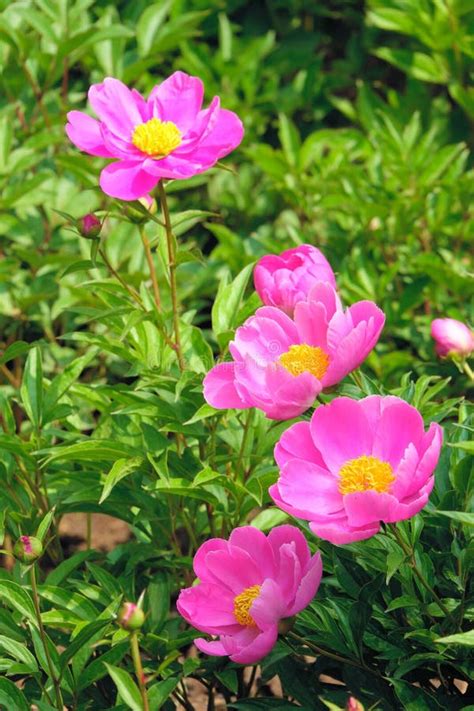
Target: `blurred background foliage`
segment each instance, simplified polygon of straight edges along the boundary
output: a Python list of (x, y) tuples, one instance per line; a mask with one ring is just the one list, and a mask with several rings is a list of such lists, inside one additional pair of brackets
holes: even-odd
[[(131, 524), (134, 538), (105, 557), (89, 550), (64, 561), (54, 539), (49, 548), (55, 566), (42, 588), (46, 624), (57, 645), (67, 646), (71, 631), (88, 625), (84, 644), (98, 643), (93, 657), (83, 649), (62, 684), (79, 709), (114, 707), (115, 689), (101, 660), (119, 665), (128, 652), (123, 633), (110, 622), (123, 594), (133, 600), (146, 587), (148, 612), (144, 642), (156, 709), (185, 675), (205, 677), (231, 701), (241, 689), (241, 671), (223, 660), (181, 660), (179, 650), (194, 637), (168, 610), (181, 580), (191, 583), (190, 556), (202, 539), (227, 532), (259, 510), (258, 525), (265, 531), (285, 517), (268, 507), (267, 488), (277, 477), (271, 449), (288, 422), (271, 425), (257, 412), (251, 420), (225, 413), (218, 417), (203, 402), (200, 382), (217, 352), (223, 352), (235, 329), (259, 304), (248, 284), (255, 259), (306, 241), (321, 248), (334, 267), (344, 300), (373, 299), (387, 312), (386, 328), (359, 384), (345, 383), (340, 391), (357, 396), (390, 389), (421, 408), (426, 418), (445, 422), (452, 447), (445, 449), (432, 506), (425, 518), (402, 525), (406, 543), (414, 547), (424, 574), (449, 602), (459, 631), (463, 631), (472, 544), (465, 525), (472, 487), (472, 415), (464, 402), (466, 379), (451, 363), (436, 361), (429, 333), (430, 320), (441, 315), (473, 322), (472, 130), (474, 115), (474, 8), (469, 0), (339, 0), (323, 3), (294, 0), (164, 0), (160, 2), (91, 0), (0, 0), (0, 308), (1, 502), (10, 536), (33, 532), (53, 502), (58, 520), (66, 512), (106, 512)], [(215, 94), (242, 118), (247, 132), (241, 147), (218, 169), (168, 187), (176, 234), (180, 239), (178, 277), (188, 370), (180, 376), (162, 336), (171, 304), (164, 288), (165, 325), (153, 310), (138, 228), (124, 217), (124, 208), (97, 189), (102, 160), (79, 154), (63, 133), (67, 110), (85, 108), (89, 85), (112, 75), (145, 93), (176, 69), (202, 77), (208, 102)], [(353, 661), (343, 667), (343, 681), (373, 708), (462, 708), (453, 680), (469, 678), (468, 652), (434, 642), (448, 629), (439, 609), (413, 581), (410, 564), (388, 538), (337, 550), (324, 544), (326, 578), (323, 595), (302, 618), (300, 633)], [(338, 673), (327, 659), (309, 661), (281, 642), (263, 666), (263, 684), (278, 672), (287, 696), (308, 708), (323, 708), (316, 695), (344, 704), (346, 692), (328, 691), (317, 680), (320, 672)], [(146, 309), (141, 313), (100, 262), (94, 268), (89, 242), (79, 236), (72, 221), (93, 210), (105, 218), (102, 240), (109, 259), (125, 280), (139, 290)], [(159, 279), (166, 284), (160, 227), (152, 220), (143, 228), (157, 250)], [(0, 633), (23, 643), (29, 635), (0, 609)], [(429, 691), (432, 677), (441, 677), (444, 687), (435, 698)], [(34, 700), (38, 687), (32, 670), (26, 696)], [(71, 613), (71, 598), (57, 590), (64, 585), (74, 591), (76, 611)], [(245, 485), (227, 476), (233, 468), (245, 475)], [(390, 686), (364, 667), (396, 679)], [(245, 710), (260, 707), (243, 700), (233, 707)], [(435, 507), (453, 515), (434, 516)], [(21, 584), (17, 568), (11, 578)]]

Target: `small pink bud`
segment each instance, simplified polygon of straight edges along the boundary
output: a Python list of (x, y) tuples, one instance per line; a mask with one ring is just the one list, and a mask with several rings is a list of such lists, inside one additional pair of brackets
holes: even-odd
[(470, 355), (474, 350), (474, 335), (471, 329), (465, 324), (457, 320), (449, 318), (434, 319), (431, 325), (431, 334), (435, 342), (435, 349), (437, 354), (441, 357), (450, 357), (457, 356), (464, 358)]
[(346, 711), (364, 711), (364, 707), (363, 706), (355, 697), (351, 696), (350, 696), (346, 704)]
[(117, 620), (119, 625), (123, 628), (129, 631), (137, 630), (141, 628), (145, 620), (145, 615), (142, 609), (134, 603), (130, 602), (124, 602), (120, 609)]
[(26, 563), (32, 563), (42, 555), (43, 551), (43, 547), (41, 541), (37, 538), (32, 536), (22, 535), (16, 542), (13, 549), (14, 556), (21, 562)]
[(79, 219), (78, 224), (78, 230), (82, 236), (88, 239), (97, 239), (100, 233), (102, 228), (102, 223), (94, 214), (90, 213)]

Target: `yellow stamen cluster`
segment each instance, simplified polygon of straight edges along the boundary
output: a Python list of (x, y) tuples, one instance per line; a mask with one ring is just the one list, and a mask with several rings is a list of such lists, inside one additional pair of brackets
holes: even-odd
[(132, 136), (132, 142), (142, 152), (157, 159), (165, 157), (178, 147), (181, 143), (182, 139), (181, 134), (177, 126), (171, 121), (162, 122), (159, 118), (153, 118), (148, 121), (135, 127)]
[(317, 378), (321, 379), (327, 371), (329, 364), (329, 357), (321, 348), (310, 346), (306, 344), (291, 345), (289, 350), (281, 355), (279, 359), (280, 364), (294, 376), (297, 376), (305, 372), (309, 372)]
[(249, 611), (255, 599), (259, 596), (261, 587), (260, 585), (254, 585), (254, 586), (247, 588), (241, 593), (234, 598), (234, 615), (238, 623), (243, 626), (255, 626), (255, 623)]
[(339, 472), (340, 481), (339, 486), (339, 492), (344, 495), (356, 492), (372, 490), (381, 493), (387, 493), (395, 479), (391, 465), (373, 456), (363, 456), (350, 460), (343, 465)]

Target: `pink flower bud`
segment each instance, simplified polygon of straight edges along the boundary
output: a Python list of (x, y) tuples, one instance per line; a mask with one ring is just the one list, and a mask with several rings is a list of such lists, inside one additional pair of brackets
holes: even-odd
[(101, 222), (94, 214), (90, 213), (82, 217), (78, 222), (78, 230), (82, 236), (88, 239), (95, 239), (99, 236), (102, 226)]
[(255, 289), (265, 305), (278, 307), (291, 316), (297, 303), (301, 301), (306, 301), (308, 295), (316, 283), (320, 281), (329, 283), (334, 289), (336, 285), (334, 273), (329, 263), (320, 250), (308, 244), (304, 244), (285, 251), (278, 255), (267, 255), (260, 259), (255, 267), (254, 274)]
[(129, 631), (134, 631), (141, 628), (145, 620), (145, 615), (142, 609), (134, 603), (130, 602), (124, 602), (120, 609), (117, 620), (119, 625), (123, 628)]
[(435, 349), (437, 354), (442, 357), (460, 356), (464, 358), (470, 355), (474, 350), (474, 335), (471, 329), (465, 324), (457, 320), (451, 318), (433, 319), (431, 326), (431, 334), (435, 342)]
[(346, 704), (346, 711), (364, 711), (364, 707), (355, 697), (351, 696), (348, 700)]
[(22, 535), (16, 542), (13, 549), (14, 556), (22, 563), (32, 563), (42, 555), (43, 549), (42, 542), (37, 538), (32, 536)]

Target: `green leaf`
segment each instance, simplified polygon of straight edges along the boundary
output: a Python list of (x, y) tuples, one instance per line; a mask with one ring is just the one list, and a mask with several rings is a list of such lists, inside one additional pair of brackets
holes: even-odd
[(140, 57), (146, 57), (149, 53), (155, 40), (156, 35), (166, 19), (172, 4), (172, 0), (162, 0), (162, 2), (158, 2), (148, 6), (141, 15), (137, 23), (136, 32), (138, 50)]
[(233, 329), (236, 325), (236, 319), (244, 293), (253, 269), (253, 264), (249, 264), (241, 271), (233, 281), (229, 284), (222, 280), (212, 309), (212, 325), (213, 331), (216, 336), (220, 334)]
[(96, 551), (88, 550), (84, 551), (80, 551), (61, 563), (47, 576), (46, 581), (47, 585), (54, 586), (59, 586), (71, 573), (73, 571), (80, 566), (83, 562), (92, 557), (96, 557), (97, 555)]
[(9, 711), (29, 711), (30, 705), (26, 700), (23, 694), (14, 683), (4, 678), (0, 678), (0, 704)]
[(39, 525), (36, 533), (36, 537), (43, 543), (46, 536), (53, 521), (55, 512), (54, 509), (46, 514), (42, 520)]
[(39, 428), (41, 424), (42, 414), (43, 388), (43, 381), (42, 358), (40, 348), (36, 345), (29, 353), (25, 365), (20, 392), (22, 403), (29, 418), (35, 428)]
[(301, 142), (297, 128), (289, 118), (280, 112), (279, 117), (279, 136), (285, 156), (289, 165), (293, 167), (297, 164)]
[(469, 631), (462, 633), (450, 635), (445, 637), (439, 638), (435, 640), (436, 643), (447, 644), (454, 644), (463, 645), (471, 647), (474, 647), (474, 630), (469, 630)]
[(288, 519), (288, 514), (279, 509), (274, 507), (271, 507), (260, 512), (251, 522), (251, 526), (255, 527), (262, 531), (268, 531), (275, 526), (285, 523)]
[(36, 626), (38, 625), (33, 602), (29, 594), (25, 588), (10, 580), (0, 579), (0, 599), (8, 605), (20, 613), (23, 617), (27, 619)]
[(176, 687), (179, 682), (179, 678), (171, 677), (157, 683), (152, 686), (148, 691), (148, 697), (151, 710), (152, 709), (158, 711), (169, 696)]
[(143, 462), (143, 457), (136, 457), (131, 459), (120, 459), (115, 462), (106, 477), (99, 503), (101, 504), (107, 499), (114, 487), (119, 481), (138, 468)]
[(0, 358), (0, 365), (3, 365), (8, 362), (22, 355), (30, 350), (32, 345), (23, 341), (17, 341), (8, 347), (7, 347), (3, 354)]
[(445, 516), (459, 522), (470, 526), (474, 526), (474, 513), (461, 512), (457, 511), (442, 511), (438, 510), (434, 513)]
[(62, 672), (70, 660), (93, 638), (96, 633), (110, 624), (110, 620), (104, 619), (100, 619), (91, 622), (82, 628), (75, 638), (70, 642), (65, 650), (60, 657), (60, 668)]
[(129, 673), (120, 668), (107, 663), (104, 663), (117, 688), (121, 698), (133, 711), (143, 711), (143, 706), (139, 690)]
[(92, 361), (97, 355), (100, 350), (96, 348), (92, 348), (88, 353), (76, 359), (65, 368), (60, 374), (55, 377), (47, 389), (44, 399), (44, 403), (45, 419), (54, 406), (67, 391), (74, 382), (78, 379), (82, 372)]
[(14, 659), (27, 665), (33, 674), (38, 669), (36, 661), (34, 657), (25, 644), (23, 644), (6, 636), (0, 635), (0, 648), (3, 649), (11, 655)]
[(474, 440), (469, 440), (471, 441), (467, 441), (452, 443), (448, 443), (449, 446), (452, 447), (458, 448), (468, 452), (472, 454), (474, 454)]
[(117, 458), (138, 455), (137, 451), (124, 444), (110, 440), (95, 440), (93, 439), (75, 444), (61, 447), (56, 447), (50, 450), (42, 450), (41, 453), (52, 452), (50, 456), (46, 458), (44, 465), (47, 466), (53, 462), (58, 460), (71, 461), (115, 461)]

